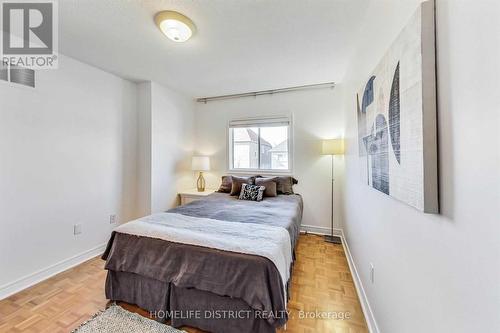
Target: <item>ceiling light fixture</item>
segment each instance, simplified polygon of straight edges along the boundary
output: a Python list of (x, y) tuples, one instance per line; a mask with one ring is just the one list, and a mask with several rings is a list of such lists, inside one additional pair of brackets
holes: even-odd
[(182, 14), (174, 11), (160, 11), (155, 16), (155, 22), (159, 29), (170, 39), (175, 42), (184, 42), (188, 40), (194, 33), (196, 28), (193, 22), (189, 18)]

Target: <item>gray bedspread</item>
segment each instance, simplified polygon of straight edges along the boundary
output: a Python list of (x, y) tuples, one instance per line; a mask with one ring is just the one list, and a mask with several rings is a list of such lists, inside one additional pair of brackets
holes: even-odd
[[(103, 255), (106, 262), (105, 268), (109, 271), (106, 286), (106, 294), (109, 299), (134, 303), (150, 311), (187, 310), (189, 309), (207, 311), (219, 306), (228, 310), (259, 310), (268, 312), (281, 313), (286, 312), (286, 303), (282, 280), (277, 269), (269, 259), (253, 255), (229, 252), (205, 247), (174, 243), (162, 240), (114, 232)], [(226, 194), (214, 193), (205, 199), (172, 209), (170, 212), (197, 217), (203, 217), (227, 221), (273, 225), (286, 228), (290, 234), (293, 249), (297, 240), (302, 216), (302, 198), (298, 195), (282, 195), (259, 202), (239, 200)], [(172, 319), (172, 326), (190, 325), (214, 332), (274, 332), (276, 328), (286, 323), (287, 316), (276, 318), (252, 318), (229, 322), (205, 318), (197, 319)]]
[(303, 203), (301, 195), (279, 195), (276, 197), (266, 197), (263, 201), (259, 202), (243, 200), (239, 200), (237, 196), (230, 196), (224, 193), (213, 193), (203, 200), (199, 200), (186, 205), (177, 207), (168, 211), (173, 213), (177, 213), (190, 216), (210, 218), (219, 220), (248, 223), (264, 224), (283, 227), (287, 229), (290, 235), (292, 242), (292, 249), (294, 249), (299, 234), (303, 211)]

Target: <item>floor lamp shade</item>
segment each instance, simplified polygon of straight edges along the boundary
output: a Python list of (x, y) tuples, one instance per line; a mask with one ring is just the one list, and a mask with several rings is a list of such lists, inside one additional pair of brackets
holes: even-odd
[(208, 156), (193, 156), (192, 159), (192, 170), (195, 171), (199, 171), (199, 176), (197, 180), (197, 188), (198, 192), (204, 192), (205, 190), (205, 184), (206, 184), (205, 180), (203, 176), (203, 171), (207, 171), (210, 170), (210, 161)]
[(331, 139), (327, 140), (323, 140), (322, 143), (322, 155), (343, 155), (344, 153), (344, 140), (342, 139)]

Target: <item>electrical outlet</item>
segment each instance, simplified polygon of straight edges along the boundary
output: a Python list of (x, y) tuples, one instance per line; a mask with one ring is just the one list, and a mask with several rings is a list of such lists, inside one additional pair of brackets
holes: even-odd
[(74, 235), (78, 235), (82, 233), (82, 224), (75, 224), (74, 227)]
[(370, 280), (373, 285), (374, 282), (374, 267), (373, 263), (370, 263)]
[(116, 215), (112, 214), (114, 215), (110, 215), (109, 219), (109, 223), (111, 224), (115, 224), (116, 222)]

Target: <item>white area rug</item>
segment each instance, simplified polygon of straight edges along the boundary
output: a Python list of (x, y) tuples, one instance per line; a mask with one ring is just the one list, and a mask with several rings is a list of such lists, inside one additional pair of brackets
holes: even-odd
[(72, 333), (125, 333), (123, 332), (132, 333), (176, 333), (185, 332), (164, 324), (159, 323), (123, 309), (117, 305), (113, 305), (107, 309), (95, 315), (89, 320), (82, 324), (79, 328), (75, 329)]

